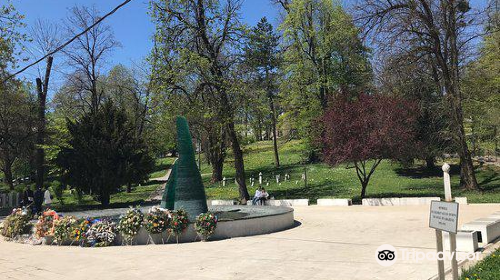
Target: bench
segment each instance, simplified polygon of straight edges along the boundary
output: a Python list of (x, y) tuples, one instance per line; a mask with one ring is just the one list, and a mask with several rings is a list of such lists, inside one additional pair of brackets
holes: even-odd
[(317, 199), (317, 205), (320, 206), (351, 206), (352, 204), (352, 200), (350, 199)]
[(479, 232), (478, 238), (478, 242), (483, 246), (493, 241), (500, 236), (500, 220), (483, 218), (462, 225), (462, 230), (473, 230)]

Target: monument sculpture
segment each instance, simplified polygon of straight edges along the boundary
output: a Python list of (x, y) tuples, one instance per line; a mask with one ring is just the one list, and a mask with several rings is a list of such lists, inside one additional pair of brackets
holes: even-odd
[(176, 121), (177, 133), (177, 147), (179, 156), (172, 168), (171, 174), (167, 182), (162, 199), (161, 207), (173, 210), (182, 208), (187, 211), (190, 220), (194, 220), (197, 215), (208, 211), (205, 192), (200, 172), (197, 165), (192, 140), (187, 121), (184, 117), (179, 116)]

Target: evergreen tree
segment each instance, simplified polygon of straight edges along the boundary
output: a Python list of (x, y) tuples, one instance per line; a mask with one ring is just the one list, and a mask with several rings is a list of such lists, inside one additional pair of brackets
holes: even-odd
[(63, 181), (83, 192), (90, 193), (106, 207), (109, 203), (111, 194), (119, 191), (121, 186), (141, 183), (146, 180), (154, 165), (153, 159), (149, 156), (147, 148), (142, 139), (136, 137), (133, 124), (128, 119), (125, 112), (116, 108), (112, 102), (106, 102), (102, 108), (98, 110), (96, 114), (90, 113), (75, 121), (68, 120), (68, 129), (71, 136), (68, 147), (62, 149), (58, 156), (58, 165), (64, 170)]
[(278, 68), (280, 64), (279, 49), (279, 37), (273, 29), (271, 25), (264, 16), (260, 21), (251, 31), (247, 43), (244, 50), (245, 52), (246, 63), (252, 74), (252, 79), (257, 87), (258, 92), (262, 91), (265, 93), (264, 97), (267, 101), (270, 114), (269, 115), (271, 122), (273, 138), (275, 164), (278, 168), (280, 166), (277, 142), (277, 108), (276, 100), (277, 88)]

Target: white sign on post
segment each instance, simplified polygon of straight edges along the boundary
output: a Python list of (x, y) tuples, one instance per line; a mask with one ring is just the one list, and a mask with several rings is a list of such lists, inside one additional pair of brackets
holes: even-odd
[(429, 227), (440, 230), (452, 233), (457, 233), (458, 217), (458, 210), (459, 204), (454, 202), (431, 201), (430, 214), (429, 223)]

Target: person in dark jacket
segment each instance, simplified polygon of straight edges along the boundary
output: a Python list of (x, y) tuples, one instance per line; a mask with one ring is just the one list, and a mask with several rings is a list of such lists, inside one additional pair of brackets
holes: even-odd
[(33, 203), (34, 199), (34, 194), (30, 187), (31, 186), (27, 186), (27, 187), (23, 194), (23, 205), (21, 206), (27, 207), (31, 204)]
[(42, 206), (44, 197), (44, 193), (41, 188), (37, 188), (37, 189), (34, 194), (34, 202), (33, 213), (36, 214), (40, 213), (42, 210)]

